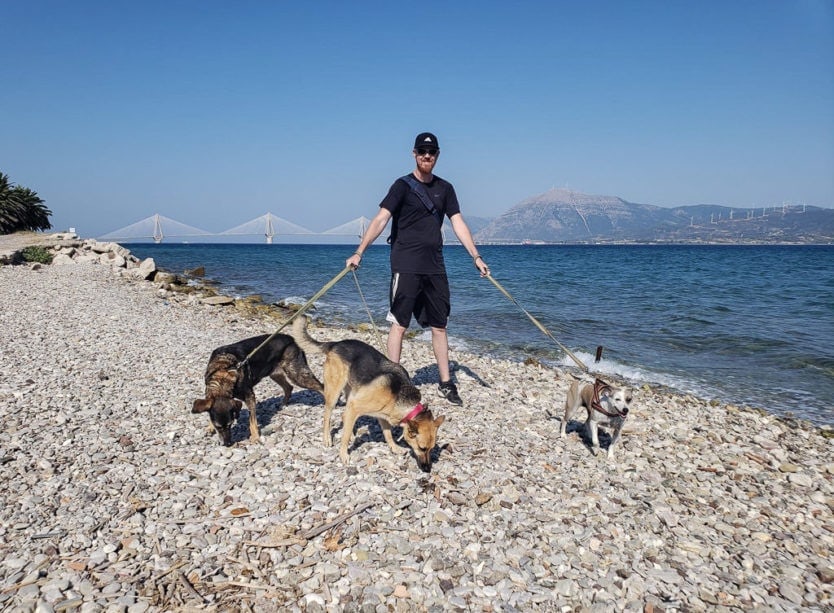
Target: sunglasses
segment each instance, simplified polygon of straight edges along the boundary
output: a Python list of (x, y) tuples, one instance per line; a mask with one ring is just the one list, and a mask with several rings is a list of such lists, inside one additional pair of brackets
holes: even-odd
[(418, 156), (423, 156), (428, 155), (433, 157), (437, 156), (439, 149), (432, 149), (420, 148), (416, 150)]

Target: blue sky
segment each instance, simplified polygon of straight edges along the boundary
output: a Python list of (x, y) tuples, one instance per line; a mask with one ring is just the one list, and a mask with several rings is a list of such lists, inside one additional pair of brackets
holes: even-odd
[(56, 230), (74, 227), (84, 236), (98, 236), (156, 213), (217, 233), (269, 212), (317, 231), (375, 212), (393, 179), (413, 169), (413, 137), (423, 129), (437, 133), (442, 150), (436, 173), (454, 183), (465, 216), (498, 216), (525, 198), (557, 186), (661, 206), (707, 203), (743, 207), (801, 203), (834, 208), (834, 4), (831, 0), (508, 2), (219, 2), (211, 1), (121, 2), (5, 0), (0, 4), (0, 79), (0, 170), (46, 199)]

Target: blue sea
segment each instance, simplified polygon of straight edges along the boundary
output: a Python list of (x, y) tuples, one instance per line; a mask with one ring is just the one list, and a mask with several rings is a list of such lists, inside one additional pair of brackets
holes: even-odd
[[(575, 363), (520, 310), (519, 305), (536, 317), (554, 337), (596, 372), (621, 376), (639, 384), (660, 385), (708, 399), (757, 407), (778, 415), (803, 418), (822, 426), (834, 422), (834, 246), (683, 246), (541, 245), (479, 246), (495, 278), (519, 303), (510, 302), (489, 280), (480, 278), (465, 250), (459, 246), (444, 247), (452, 294), (452, 316), (448, 327), (453, 361), (455, 348), (521, 361), (530, 357), (555, 367), (575, 368)], [(206, 244), (126, 243), (136, 257), (153, 257), (158, 267), (175, 273), (204, 265), (207, 277), (219, 283), (222, 292), (238, 296), (260, 294), (266, 302), (288, 301), (303, 304), (342, 269), (353, 245)], [(366, 301), (376, 326), (386, 328), (389, 247), (377, 244), (368, 250), (355, 280), (349, 273), (316, 303), (313, 315), (331, 323), (369, 323)], [(596, 347), (603, 346), (602, 361), (594, 363)]]

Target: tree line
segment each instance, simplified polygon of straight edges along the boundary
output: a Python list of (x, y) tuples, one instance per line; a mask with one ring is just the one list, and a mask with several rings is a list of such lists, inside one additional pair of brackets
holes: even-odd
[(0, 171), (0, 234), (9, 234), (19, 231), (37, 231), (50, 229), (52, 225), (49, 219), (52, 213), (44, 204), (44, 200), (38, 196), (37, 192), (25, 187), (14, 185), (6, 174)]

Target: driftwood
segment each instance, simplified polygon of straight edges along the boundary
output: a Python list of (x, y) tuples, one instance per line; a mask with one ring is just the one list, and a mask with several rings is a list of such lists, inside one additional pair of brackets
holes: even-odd
[(263, 548), (278, 548), (289, 547), (295, 545), (305, 546), (308, 540), (301, 538), (287, 538), (273, 541), (249, 541), (245, 542), (245, 545)]
[(353, 510), (338, 516), (332, 520), (310, 529), (299, 536), (267, 541), (246, 541), (243, 545), (264, 548), (283, 548), (298, 545), (302, 546), (306, 545), (308, 540), (315, 538), (330, 529), (339, 525), (348, 519), (362, 512), (375, 505), (375, 502), (371, 502), (361, 505)]
[(33, 540), (46, 539), (54, 538), (58, 538), (62, 537), (66, 535), (66, 531), (64, 529), (60, 529), (51, 532), (32, 535), (30, 538)]
[(342, 514), (331, 521), (310, 529), (301, 536), (308, 540), (309, 540), (342, 523), (351, 517), (364, 511), (374, 505), (374, 502), (369, 502), (364, 504), (350, 512)]
[(187, 578), (181, 571), (177, 571), (177, 577), (179, 581), (185, 589), (192, 597), (197, 598), (200, 602), (205, 603), (207, 602), (205, 598), (196, 590)]

